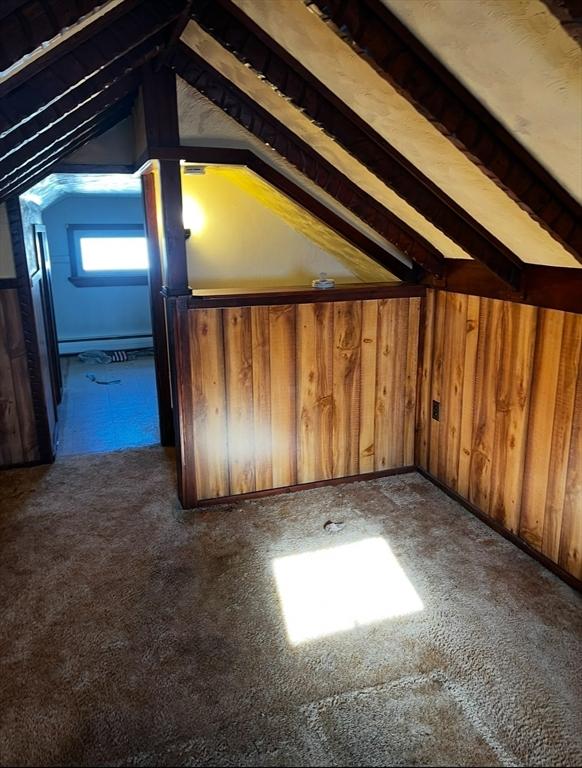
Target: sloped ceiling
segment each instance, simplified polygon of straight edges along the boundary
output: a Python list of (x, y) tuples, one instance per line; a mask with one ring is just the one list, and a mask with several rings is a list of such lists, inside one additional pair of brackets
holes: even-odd
[[(194, 8), (197, 20), (189, 23), (182, 36), (182, 41), (304, 140), (417, 231), (425, 236), (447, 258), (467, 258), (477, 255), (468, 248), (471, 237), (455, 237), (452, 229), (444, 227), (436, 214), (431, 217), (431, 204), (421, 207), (376, 173), (345, 147), (314, 116), (310, 117), (292, 92), (281, 93), (280, 77), (275, 86), (267, 64), (259, 71), (260, 57), (248, 52), (257, 39), (266, 44), (273, 64), (272, 51), (300, 64), (339, 101), (349, 106), (356, 116), (417, 169), (448, 199), (448, 204), (455, 204), (492, 237), (494, 246), (511, 259), (526, 263), (579, 267), (577, 259), (546, 229), (450, 140), (385, 78), (319, 14), (300, 2), (273, 3), (268, 0), (234, 0), (221, 3), (231, 15), (229, 22), (219, 18), (214, 7), (208, 16)], [(543, 66), (546, 52), (541, 48), (531, 74), (548, 79), (546, 111), (552, 110), (551, 96), (556, 95), (557, 108), (568, 120), (572, 146), (581, 126), (577, 106), (580, 97), (572, 67), (574, 44), (542, 5), (538, 4), (543, 19), (549, 20), (553, 33), (563, 37), (565, 62), (559, 89), (555, 85), (556, 67)], [(240, 31), (232, 32), (232, 19), (255, 32), (257, 38), (242, 40)], [(454, 49), (458, 31), (449, 20), (448, 28), (450, 47)], [(575, 178), (580, 167), (570, 161), (570, 179)], [(554, 151), (553, 157), (566, 156), (571, 146)], [(523, 15), (525, 36), (533, 12)], [(519, 88), (508, 73), (506, 80), (511, 80), (510, 91)], [(538, 143), (552, 144), (549, 137)], [(503, 90), (503, 82), (496, 84), (499, 91)], [(406, 7), (423, 5), (402, 3)], [(529, 0), (529, 7), (538, 1)], [(500, 59), (501, 50), (495, 52)]]
[[(529, 264), (581, 269), (582, 231), (579, 223), (582, 180), (582, 62), (570, 0), (413, 0), (193, 0), (82, 0), (73, 12), (66, 0), (46, 0), (36, 9), (36, 0), (13, 0), (0, 14), (15, 34), (1, 67), (13, 76), (0, 77), (0, 201), (45, 177), (58, 162), (130, 114), (148, 61), (177, 72), (181, 143), (248, 147), (395, 257), (439, 278), (449, 263), (475, 260), (514, 290)], [(49, 19), (43, 30), (42, 13)]]
[(466, 2), (461, 0), (382, 0), (444, 64), (548, 170), (580, 202), (582, 198), (582, 174), (579, 162), (572, 161), (580, 156), (582, 124), (582, 50), (544, 3), (527, 0)]

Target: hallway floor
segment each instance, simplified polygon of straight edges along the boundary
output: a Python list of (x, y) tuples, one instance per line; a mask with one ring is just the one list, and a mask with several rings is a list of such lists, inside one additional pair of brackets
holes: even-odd
[[(6, 471), (0, 477), (0, 765), (246, 766), (515, 765), (580, 765), (582, 761), (582, 605), (581, 596), (415, 473), (184, 512), (177, 508), (173, 454), (159, 447), (62, 458), (52, 466)], [(323, 529), (329, 519), (346, 523), (337, 534)]]
[(159, 432), (154, 357), (144, 357), (119, 363), (101, 364), (82, 362), (75, 356), (61, 357), (61, 366), (63, 378), (63, 400), (59, 408), (59, 441), (57, 451), (57, 456), (102, 452), (158, 444)]

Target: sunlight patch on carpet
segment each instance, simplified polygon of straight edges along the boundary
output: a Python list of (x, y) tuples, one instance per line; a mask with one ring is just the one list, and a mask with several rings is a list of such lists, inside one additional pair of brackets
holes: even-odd
[(383, 537), (375, 537), (348, 544), (274, 559), (273, 568), (289, 640), (293, 645), (387, 619), (417, 612), (423, 609), (423, 603)]

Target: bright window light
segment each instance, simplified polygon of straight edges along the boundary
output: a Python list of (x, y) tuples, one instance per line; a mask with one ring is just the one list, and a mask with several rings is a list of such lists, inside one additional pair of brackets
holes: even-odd
[(80, 246), (81, 264), (83, 271), (88, 272), (144, 271), (148, 269), (148, 259), (147, 242), (145, 237), (81, 237), (79, 242)]
[(387, 542), (381, 536), (352, 543), (300, 554), (277, 558), (272, 563), (289, 639), (293, 645), (387, 619), (423, 610), (423, 603), (393, 554)]

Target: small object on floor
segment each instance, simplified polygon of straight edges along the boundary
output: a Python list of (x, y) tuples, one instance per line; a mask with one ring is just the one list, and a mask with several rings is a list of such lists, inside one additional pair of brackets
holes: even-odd
[(332, 533), (336, 533), (342, 531), (345, 526), (345, 522), (335, 522), (328, 520), (323, 527), (327, 532)]
[(87, 373), (86, 376), (89, 380), (95, 383), (100, 384), (108, 385), (109, 384), (117, 384), (121, 383), (121, 379), (107, 380), (100, 380), (92, 373)]
[(105, 352), (101, 350), (88, 350), (78, 354), (78, 359), (82, 362), (87, 362), (97, 364), (108, 364), (112, 361), (110, 355)]

